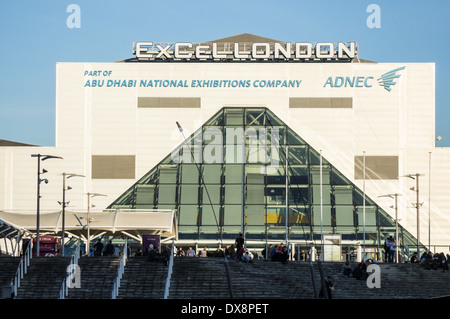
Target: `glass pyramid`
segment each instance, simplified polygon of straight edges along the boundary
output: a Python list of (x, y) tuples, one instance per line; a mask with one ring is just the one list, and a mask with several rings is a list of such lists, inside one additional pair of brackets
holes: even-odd
[[(395, 238), (395, 224), (393, 219), (372, 200), (366, 196), (365, 232), (363, 225), (363, 192), (282, 121), (268, 108), (233, 108), (222, 109), (207, 121), (194, 133), (111, 204), (108, 208), (145, 209), (177, 209), (179, 238), (195, 240), (234, 239), (240, 231), (244, 233), (246, 240), (262, 241), (271, 240), (320, 240), (322, 234), (340, 234), (343, 240), (362, 242), (365, 233), (365, 244), (381, 248), (385, 238), (391, 235)], [(416, 240), (400, 225), (399, 238), (400, 244), (415, 247)], [(319, 190), (322, 183), (322, 196)]]

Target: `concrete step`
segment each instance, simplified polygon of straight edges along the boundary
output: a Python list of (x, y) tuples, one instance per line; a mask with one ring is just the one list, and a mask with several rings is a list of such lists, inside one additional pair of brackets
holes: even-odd
[(96, 256), (94, 257), (84, 257), (80, 258), (78, 264), (80, 268), (80, 288), (73, 287), (68, 290), (68, 295), (66, 299), (110, 299), (114, 281), (117, 277), (117, 273), (120, 257), (106, 256)]
[(30, 262), (30, 265), (27, 273), (21, 281), (21, 285), (18, 289), (16, 299), (57, 299), (62, 282), (66, 275), (66, 269), (70, 262), (70, 257), (33, 257)]
[(186, 257), (174, 258), (174, 263), (170, 286), (169, 299), (188, 299), (192, 298), (203, 299), (229, 298), (230, 297), (226, 275), (226, 271), (223, 258), (207, 258)]
[(133, 257), (129, 257), (126, 264), (125, 270), (120, 283), (119, 293), (117, 299), (160, 299), (164, 297), (164, 290), (167, 276), (168, 266), (163, 262), (149, 261), (148, 257), (142, 256), (137, 256)]
[(15, 275), (19, 265), (20, 261), (20, 257), (3, 256), (3, 254), (0, 258), (0, 287), (7, 286), (5, 285), (10, 285), (10, 283), (12, 279)]

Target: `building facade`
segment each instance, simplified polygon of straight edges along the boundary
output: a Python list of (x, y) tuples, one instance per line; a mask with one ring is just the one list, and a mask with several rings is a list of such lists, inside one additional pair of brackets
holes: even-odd
[(339, 235), (342, 241), (379, 248), (388, 234), (395, 237), (395, 219), (399, 221), (399, 242), (414, 250), (418, 238), (423, 247), (447, 252), (450, 241), (450, 205), (447, 200), (450, 181), (450, 150), (435, 147), (435, 63), (376, 63), (359, 59), (354, 44), (337, 45), (288, 44), (250, 35), (241, 35), (201, 44), (135, 44), (135, 58), (113, 63), (56, 63), (56, 141), (54, 147), (4, 146), (0, 148), (0, 166), (4, 172), (0, 186), (0, 210), (21, 212), (36, 210), (36, 161), (30, 154), (51, 154), (64, 158), (44, 162), (48, 184), (42, 184), (41, 210), (61, 210), (62, 182), (61, 172), (70, 172), (86, 176), (70, 180), (72, 190), (67, 194), (71, 210), (87, 209), (87, 192), (97, 192), (107, 195), (95, 199), (96, 209), (176, 209), (180, 242), (210, 243), (233, 239), (241, 231), (249, 242), (284, 241), (303, 243), (316, 242), (325, 234)]

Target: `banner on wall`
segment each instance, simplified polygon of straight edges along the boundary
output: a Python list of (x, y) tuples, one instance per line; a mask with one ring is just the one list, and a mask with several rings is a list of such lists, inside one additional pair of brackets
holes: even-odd
[(160, 235), (144, 235), (142, 236), (143, 252), (144, 252), (147, 250), (152, 250), (149, 248), (157, 249), (158, 252), (161, 252), (160, 241)]

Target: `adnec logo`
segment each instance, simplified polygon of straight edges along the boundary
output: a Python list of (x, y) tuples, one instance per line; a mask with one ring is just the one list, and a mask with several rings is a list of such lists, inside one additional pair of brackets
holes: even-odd
[(397, 73), (398, 72), (405, 69), (406, 67), (404, 66), (399, 68), (398, 68), (388, 72), (384, 74), (379, 78), (377, 80), (380, 86), (384, 87), (387, 91), (391, 92), (391, 85), (395, 85), (396, 84), (395, 80), (399, 78), (400, 78), (401, 74)]
[[(338, 88), (342, 87), (363, 88), (372, 88), (374, 80), (374, 76), (356, 76), (350, 77), (338, 76), (334, 77), (330, 76), (327, 79), (323, 87), (327, 87)], [(396, 84), (401, 75), (400, 71), (404, 70), (406, 67), (404, 66), (390, 71), (383, 74), (377, 80), (380, 86), (387, 90), (389, 92), (393, 89), (390, 87), (396, 85)]]

